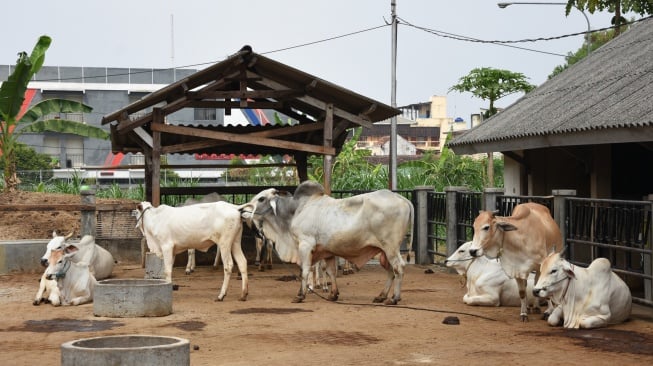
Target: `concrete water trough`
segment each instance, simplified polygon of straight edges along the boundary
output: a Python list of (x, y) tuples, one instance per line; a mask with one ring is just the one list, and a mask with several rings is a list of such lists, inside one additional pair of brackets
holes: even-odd
[(172, 284), (166, 280), (156, 279), (106, 279), (98, 282), (94, 290), (93, 311), (95, 316), (112, 317), (150, 317), (165, 316), (172, 313)]
[(63, 343), (61, 347), (61, 366), (75, 366), (79, 365), (90, 366), (129, 365), (143, 365), (170, 366), (190, 365), (190, 345), (188, 340), (183, 338), (146, 335), (121, 335), (117, 336), (109, 336), (81, 339)]

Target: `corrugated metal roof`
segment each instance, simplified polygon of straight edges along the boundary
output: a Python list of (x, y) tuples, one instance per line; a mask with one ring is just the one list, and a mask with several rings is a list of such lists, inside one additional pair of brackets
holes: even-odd
[(648, 18), (634, 25), (628, 31), (594, 51), (587, 57), (522, 97), (510, 106), (483, 123), (453, 139), (448, 146), (457, 153), (468, 154), (491, 151), (512, 151), (546, 147), (641, 141), (653, 141), (653, 103), (650, 98), (653, 93), (653, 19)]

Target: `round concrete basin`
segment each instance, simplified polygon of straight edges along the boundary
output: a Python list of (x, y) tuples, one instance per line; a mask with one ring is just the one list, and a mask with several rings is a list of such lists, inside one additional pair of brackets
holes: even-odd
[(156, 279), (106, 279), (108, 280), (99, 281), (94, 291), (93, 308), (94, 316), (113, 317), (146, 317), (165, 316), (172, 313), (172, 284), (164, 280)]
[(181, 338), (145, 335), (123, 335), (119, 336), (110, 336), (82, 339), (66, 342), (61, 345), (61, 366), (75, 366), (79, 365), (90, 366), (131, 365), (146, 365), (167, 366), (190, 365), (190, 349), (189, 340)]

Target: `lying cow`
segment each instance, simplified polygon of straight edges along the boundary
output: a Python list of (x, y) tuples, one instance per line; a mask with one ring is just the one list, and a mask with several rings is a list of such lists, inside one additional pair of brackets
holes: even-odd
[[(413, 222), (414, 211), (412, 203), (403, 197), (388, 190), (382, 190), (342, 199), (335, 199), (325, 194), (324, 188), (318, 182), (306, 181), (298, 186), (293, 196), (273, 188), (262, 191), (240, 209), (245, 220), (264, 237), (272, 241), (281, 260), (301, 265), (302, 272), (302, 283), (294, 302), (302, 302), (307, 292), (307, 281), (311, 266), (322, 259), (326, 259), (326, 271), (331, 281), (331, 290), (329, 300), (336, 301), (339, 295), (336, 279), (336, 256), (342, 257), (360, 267), (379, 253), (379, 263), (387, 272), (387, 279), (384, 288), (374, 301), (395, 304), (401, 299), (401, 287), (405, 264), (400, 252), (401, 243)], [(388, 294), (394, 281), (394, 292), (392, 298), (388, 299)]]
[[(514, 278), (517, 283), (521, 302), (520, 313), (520, 318), (523, 322), (528, 320), (528, 304), (526, 296), (527, 277), (534, 271), (539, 272), (540, 265), (546, 256), (556, 248), (562, 248), (562, 237), (559, 227), (553, 219), (547, 207), (540, 204), (530, 202), (515, 206), (510, 217), (496, 216), (496, 212), (486, 211), (481, 211), (473, 223), (474, 233), (470, 253), (474, 257), (486, 256), (499, 259), (502, 268), (508, 277)], [(553, 309), (550, 302), (549, 307), (545, 313), (545, 317), (549, 315)]]
[[(73, 262), (84, 262), (89, 265), (94, 276), (98, 281), (110, 277), (115, 263), (114, 259), (111, 253), (102, 247), (96, 244), (93, 236), (89, 235), (83, 236), (79, 243), (70, 243), (68, 240), (72, 237), (73, 233), (63, 236), (57, 235), (56, 230), (52, 232), (53, 237), (47, 245), (45, 253), (41, 259), (41, 263), (44, 267), (48, 267), (48, 259), (51, 251), (66, 246), (74, 255), (71, 257)], [(72, 250), (73, 245), (77, 250)]]
[(97, 282), (90, 270), (90, 266), (84, 262), (74, 262), (71, 257), (76, 256), (78, 249), (72, 245), (71, 248), (61, 248), (52, 250), (48, 259), (49, 265), (46, 271), (46, 279), (56, 281), (61, 295), (61, 304), (66, 305), (77, 305), (92, 302), (94, 288)]
[[(49, 256), (53, 250), (60, 249), (66, 246), (72, 254), (70, 259), (74, 262), (82, 262), (90, 264), (90, 268), (96, 279), (103, 279), (107, 278), (111, 275), (114, 264), (113, 256), (107, 250), (96, 244), (93, 237), (89, 235), (84, 236), (78, 244), (72, 244), (67, 241), (73, 236), (72, 232), (65, 236), (61, 236), (57, 235), (56, 231), (53, 231), (53, 237), (47, 245), (45, 253), (41, 259), (41, 264), (46, 268), (49, 264)], [(32, 305), (39, 305), (43, 300), (58, 306), (61, 303), (60, 294), (55, 280), (47, 280), (45, 272), (41, 278), (38, 290)]]
[[(478, 257), (472, 257), (469, 252), (472, 242), (470, 241), (463, 244), (450, 256), (445, 261), (445, 266), (455, 269), (457, 273), (465, 278), (465, 285), (467, 289), (467, 293), (463, 296), (463, 302), (468, 305), (489, 306), (520, 306), (521, 302), (516, 282), (509, 278), (503, 270), (499, 262), (495, 259), (490, 259), (484, 256)], [(534, 282), (534, 273), (528, 277), (527, 284), (527, 297), (529, 309), (534, 309), (529, 312), (536, 312), (539, 310), (536, 298), (532, 295), (532, 291)]]
[(165, 205), (153, 207), (150, 202), (141, 202), (137, 207), (137, 226), (145, 237), (149, 250), (163, 259), (165, 276), (167, 281), (172, 282), (172, 269), (175, 255), (192, 248), (206, 252), (212, 246), (217, 244), (224, 264), (224, 278), (222, 287), (216, 299), (221, 302), (226, 294), (233, 267), (232, 254), (242, 275), (242, 288), (240, 300), (245, 302), (248, 292), (247, 262), (241, 247), (242, 227), (242, 220), (237, 206), (224, 202), (205, 203), (181, 207), (173, 207)]
[(538, 297), (549, 298), (557, 305), (548, 318), (548, 322), (552, 327), (562, 324), (566, 328), (595, 328), (623, 322), (631, 315), (632, 300), (630, 290), (623, 280), (611, 270), (611, 262), (605, 258), (597, 258), (586, 268), (578, 267), (565, 260), (560, 253), (552, 253), (541, 263), (541, 276), (534, 287), (533, 294)]

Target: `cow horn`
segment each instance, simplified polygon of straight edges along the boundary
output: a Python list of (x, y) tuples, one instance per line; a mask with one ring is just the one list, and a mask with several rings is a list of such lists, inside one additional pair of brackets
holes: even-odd
[(74, 230), (72, 231), (67, 235), (64, 238), (64, 240), (66, 240), (70, 239), (73, 235), (74, 234)]

